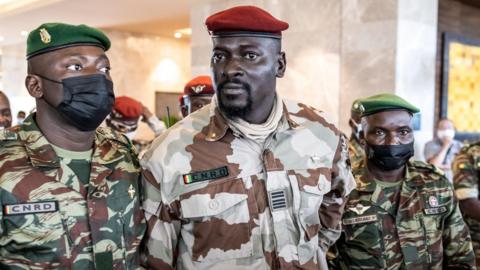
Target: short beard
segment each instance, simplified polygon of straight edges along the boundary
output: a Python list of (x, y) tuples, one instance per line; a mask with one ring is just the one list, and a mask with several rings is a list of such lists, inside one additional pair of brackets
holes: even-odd
[[(246, 115), (252, 111), (252, 104), (251, 87), (247, 84), (234, 80), (230, 80), (232, 81), (228, 81), (221, 83), (218, 87), (218, 89), (220, 89), (219, 93), (218, 100), (219, 107), (224, 114), (229, 118), (234, 118), (238, 117), (243, 119)], [(242, 84), (245, 89), (247, 93), (247, 103), (246, 105), (241, 107), (231, 106), (225, 105), (222, 98), (222, 92), (221, 90), (225, 84), (229, 82), (232, 82), (240, 84)]]

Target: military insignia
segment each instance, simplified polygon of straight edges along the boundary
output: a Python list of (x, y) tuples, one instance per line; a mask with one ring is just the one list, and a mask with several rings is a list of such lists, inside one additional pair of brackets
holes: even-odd
[(130, 184), (130, 185), (127, 192), (130, 198), (133, 199), (135, 195), (136, 192), (132, 184)]
[(424, 209), (424, 213), (427, 215), (435, 215), (445, 213), (447, 210), (448, 209), (444, 206), (440, 206), (442, 207), (428, 208)]
[(286, 195), (284, 190), (275, 190), (277, 191), (273, 191), (269, 192), (270, 205), (272, 212), (275, 211), (281, 210), (287, 208), (287, 204)]
[(41, 213), (45, 213), (58, 211), (58, 202), (56, 201), (43, 201), (41, 202), (25, 203), (5, 205), (3, 210), (4, 216), (19, 215), (34, 214)]
[(193, 86), (191, 87), (192, 91), (193, 91), (198, 94), (201, 93), (206, 86), (207, 85), (196, 85), (198, 86)]
[(371, 207), (372, 206), (365, 206), (361, 204), (357, 204), (355, 207), (349, 208), (347, 209), (354, 212), (358, 215), (361, 215)]
[(438, 202), (437, 198), (436, 197), (432, 195), (433, 196), (430, 196), (428, 200), (430, 207), (437, 207), (439, 205)]
[(47, 30), (45, 28), (41, 28), (39, 31), (40, 37), (42, 42), (46, 44), (50, 43), (51, 41), (51, 37)]
[(377, 217), (374, 213), (373, 215), (362, 216), (358, 217), (343, 219), (343, 224), (346, 225), (360, 224), (367, 223), (375, 221), (377, 221), (378, 218)]
[(195, 172), (191, 172), (193, 173), (183, 175), (183, 180), (184, 184), (191, 184), (196, 182), (200, 182), (204, 181), (217, 179), (225, 177), (229, 175), (228, 168), (226, 166), (218, 168), (204, 171)]

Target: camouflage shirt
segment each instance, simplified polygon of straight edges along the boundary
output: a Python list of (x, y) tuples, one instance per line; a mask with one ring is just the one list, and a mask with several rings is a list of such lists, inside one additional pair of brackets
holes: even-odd
[(285, 106), (283, 117), (278, 129), (267, 138), (264, 147), (233, 132), (215, 106), (211, 104), (192, 114), (168, 130), (153, 142), (152, 148), (143, 157), (145, 198), (144, 205), (149, 227), (147, 237), (148, 265), (155, 269), (291, 269), (318, 269), (320, 264), (325, 264), (325, 252), (338, 238), (340, 231), (340, 219), (347, 195), (355, 185), (348, 163), (348, 151), (345, 137), (317, 111), (303, 104), (290, 103)]
[(365, 157), (365, 151), (363, 147), (353, 134), (352, 134), (349, 140), (349, 155), (352, 166), (352, 168), (355, 168)]
[(350, 194), (342, 220), (343, 228), (342, 235), (335, 246), (338, 253), (336, 264), (338, 269), (475, 269), (474, 255), (468, 230), (463, 220), (451, 185), (442, 173), (433, 166), (419, 161), (408, 162), (405, 178), (399, 186), (378, 186), (378, 182), (368, 172), (363, 162), (353, 171), (357, 184), (357, 189)]
[(83, 185), (81, 180), (84, 176), (78, 174), (70, 162), (60, 158), (35, 124), (34, 114), (27, 118), (22, 126), (0, 133), (0, 203), (2, 207), (0, 214), (0, 269), (134, 269), (139, 267), (139, 245), (146, 228), (144, 216), (140, 208), (139, 191), (140, 168), (136, 157), (130, 148), (130, 142), (123, 136), (115, 134), (109, 129), (98, 129), (95, 136), (95, 145), (91, 159), (88, 185)]
[[(463, 200), (471, 198), (478, 199), (479, 197), (479, 184), (480, 162), (480, 142), (478, 142), (473, 144), (465, 146), (455, 158), (452, 166), (453, 174), (453, 179), (456, 195), (459, 200)], [(464, 218), (470, 230), (473, 245), (476, 255), (477, 267), (480, 267), (480, 222), (468, 216), (464, 215)]]

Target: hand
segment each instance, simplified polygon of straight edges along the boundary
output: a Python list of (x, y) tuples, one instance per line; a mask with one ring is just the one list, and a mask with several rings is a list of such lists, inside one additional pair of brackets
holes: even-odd
[(146, 106), (142, 105), (143, 108), (142, 119), (143, 122), (147, 122), (149, 118), (153, 115), (150, 111)]
[(449, 137), (444, 137), (440, 139), (442, 143), (442, 147), (446, 148), (449, 147), (450, 147), (450, 146), (453, 142), (453, 138)]

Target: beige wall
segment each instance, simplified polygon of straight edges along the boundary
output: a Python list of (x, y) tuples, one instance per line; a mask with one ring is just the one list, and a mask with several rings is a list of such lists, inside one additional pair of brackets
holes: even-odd
[(271, 0), (252, 0), (248, 1), (230, 0), (220, 0), (195, 6), (191, 11), (192, 43), (192, 71), (193, 75), (209, 72), (209, 59), (211, 52), (211, 42), (204, 24), (205, 18), (218, 11), (238, 5), (253, 5), (266, 9), (275, 16), (290, 23), (290, 27), (283, 35), (282, 44), (287, 56), (287, 71), (285, 77), (278, 81), (278, 91), (285, 97), (301, 101), (321, 109), (328, 113), (333, 121), (346, 133), (350, 133), (348, 122), (351, 103), (357, 98), (368, 96), (382, 92), (396, 93), (418, 106), (422, 108), (422, 130), (416, 133), (416, 158), (422, 159), (423, 144), (432, 136), (434, 88), (434, 76), (437, 0), (297, 0), (293, 1)]

